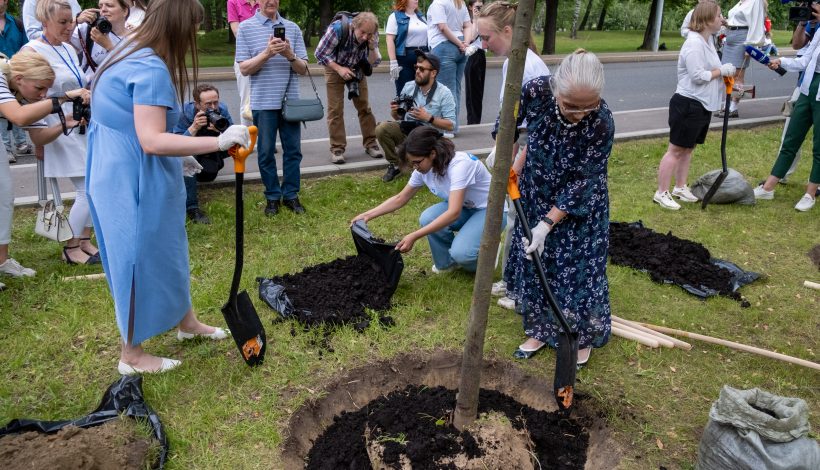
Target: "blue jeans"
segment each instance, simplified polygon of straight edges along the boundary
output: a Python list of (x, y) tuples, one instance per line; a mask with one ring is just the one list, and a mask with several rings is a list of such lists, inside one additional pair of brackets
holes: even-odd
[(403, 56), (397, 56), (398, 65), (402, 68), (399, 73), (399, 77), (395, 82), (396, 96), (399, 96), (405, 84), (410, 81), (414, 81), (415, 77), (415, 71), (414, 67), (417, 61), (414, 50), (408, 50), (409, 53)]
[(189, 177), (185, 176), (184, 180), (186, 191), (186, 211), (191, 209), (198, 208), (198, 202), (197, 181), (195, 176)]
[(16, 126), (13, 126), (11, 131), (8, 131), (8, 121), (5, 119), (0, 119), (0, 135), (2, 138), (3, 143), (8, 153), (14, 153), (16, 147), (22, 144), (26, 144), (27, 142), (26, 132), (22, 129)]
[(456, 120), (454, 129), (454, 133), (458, 131), (459, 125), (459, 119), (461, 104), (461, 85), (463, 80), (467, 57), (459, 51), (458, 47), (448, 41), (446, 41), (434, 47), (433, 52), (441, 60), (441, 66), (437, 76), (437, 81), (446, 86), (452, 93), (455, 101), (456, 113)]
[[(264, 195), (268, 201), (289, 200), (297, 198), (300, 188), (300, 164), (302, 159), (301, 146), (301, 124), (297, 122), (289, 122), (284, 120), (280, 110), (252, 110), (254, 124), (258, 127), (259, 131), (257, 143), (258, 159), (258, 164), (262, 180), (265, 186)], [(276, 137), (278, 131), (283, 151), (283, 178), (281, 184), (277, 173), (276, 154)]]
[[(439, 269), (446, 269), (456, 264), (466, 271), (475, 272), (484, 225), (486, 209), (472, 209), (462, 208), (459, 218), (448, 227), (427, 236), (435, 266)], [(420, 216), (419, 221), (421, 226), (426, 226), (446, 211), (448, 207), (448, 201), (443, 201), (425, 209)], [(502, 230), (507, 221), (505, 216), (502, 221)]]

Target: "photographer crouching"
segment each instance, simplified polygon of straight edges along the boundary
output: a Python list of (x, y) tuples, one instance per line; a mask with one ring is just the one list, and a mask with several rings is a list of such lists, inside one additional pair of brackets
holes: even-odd
[[(194, 101), (185, 104), (179, 120), (173, 130), (175, 134), (198, 137), (209, 136), (217, 136), (234, 123), (232, 119), (226, 105), (219, 101), (219, 91), (215, 86), (208, 84), (200, 84), (194, 89), (193, 94)], [(202, 171), (193, 176), (184, 176), (187, 196), (186, 201), (186, 211), (188, 219), (195, 223), (210, 224), (210, 220), (206, 213), (198, 207), (197, 182), (210, 182), (215, 179), (220, 169), (224, 168), (224, 159), (229, 156), (225, 150), (193, 156), (202, 167)]]
[(398, 121), (382, 122), (376, 127), (376, 137), (386, 156), (388, 167), (382, 178), (383, 182), (389, 182), (396, 178), (401, 172), (396, 149), (413, 129), (420, 126), (431, 126), (442, 132), (452, 132), (456, 118), (456, 104), (451, 90), (436, 80), (440, 67), (440, 59), (433, 54), (417, 49), (415, 52), (417, 57), (414, 82), (406, 83), (399, 96), (390, 102), (391, 116)]

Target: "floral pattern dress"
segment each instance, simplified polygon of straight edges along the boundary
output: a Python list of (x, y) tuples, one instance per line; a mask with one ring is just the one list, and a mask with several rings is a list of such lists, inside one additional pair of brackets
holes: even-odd
[[(559, 114), (558, 105), (550, 89), (548, 76), (532, 79), (523, 87), (519, 118), (528, 120), (528, 152), (525, 166), (519, 179), (522, 207), (531, 228), (544, 219), (554, 205), (568, 215), (548, 233), (541, 257), (550, 287), (570, 326), (579, 333), (579, 348), (601, 347), (608, 341), (611, 327), (609, 293), (606, 271), (608, 248), (609, 203), (607, 183), (607, 165), (614, 138), (614, 122), (608, 106), (601, 99), (600, 108), (586, 116), (578, 124), (571, 124)], [(525, 257), (522, 226), (517, 222), (514, 228), (512, 246), (504, 273), (509, 297), (516, 300), (518, 312), (522, 314), (525, 334), (555, 348), (561, 329), (547, 302), (532, 262)]]

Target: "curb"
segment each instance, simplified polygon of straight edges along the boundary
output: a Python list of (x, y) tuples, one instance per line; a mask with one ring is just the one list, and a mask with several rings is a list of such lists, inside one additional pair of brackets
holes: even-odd
[[(302, 179), (309, 179), (383, 169), (387, 166), (386, 160), (382, 159), (346, 163), (340, 165), (330, 164), (308, 167), (301, 170)], [(666, 136), (669, 132), (669, 127), (631, 132), (616, 133), (614, 137), (616, 143), (634, 140), (646, 139)], [(780, 116), (772, 116), (758, 118), (740, 119), (729, 122), (729, 128), (746, 129), (784, 121), (786, 117)], [(233, 185), (235, 181), (234, 175), (219, 175), (212, 183), (198, 183), (202, 187), (219, 187)], [(37, 196), (15, 198), (14, 207), (33, 207), (39, 204)], [(484, 159), (490, 152), (492, 147), (462, 150)], [(260, 172), (245, 173), (245, 182), (257, 182), (261, 180)], [(75, 196), (74, 192), (62, 193), (63, 200), (73, 200)], [(722, 122), (715, 122), (710, 124), (710, 129), (722, 128)], [(280, 169), (277, 173), (282, 176)]]

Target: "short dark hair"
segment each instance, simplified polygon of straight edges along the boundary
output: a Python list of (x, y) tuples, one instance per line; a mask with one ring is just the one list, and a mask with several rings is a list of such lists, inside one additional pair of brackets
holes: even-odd
[(199, 103), (200, 101), (201, 94), (208, 91), (215, 91), (219, 96), (219, 91), (213, 84), (204, 83), (197, 86), (193, 91), (193, 97), (195, 102)]
[(443, 134), (431, 126), (422, 125), (412, 130), (404, 141), (397, 148), (397, 155), (402, 166), (406, 168), (410, 166), (407, 155), (422, 156), (428, 157), (435, 149), (436, 155), (433, 161), (432, 168), (435, 174), (443, 177), (445, 175), (447, 168), (455, 153), (455, 148), (453, 142), (448, 139), (443, 137)]

